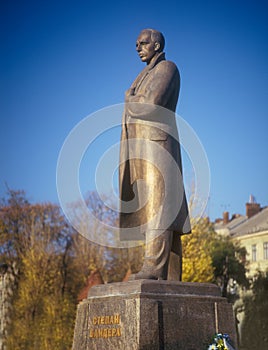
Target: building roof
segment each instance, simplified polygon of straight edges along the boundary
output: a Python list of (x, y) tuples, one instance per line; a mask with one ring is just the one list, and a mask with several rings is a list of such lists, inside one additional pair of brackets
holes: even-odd
[(224, 223), (223, 221), (220, 222), (215, 224), (214, 227), (216, 231), (219, 230), (226, 229), (231, 230), (233, 229), (242, 223), (247, 220), (247, 217), (242, 215), (239, 215), (225, 224)]
[(241, 236), (268, 230), (268, 207), (264, 207), (260, 212), (249, 218), (245, 217), (246, 219), (239, 224), (234, 226), (231, 228), (229, 228), (231, 237)]

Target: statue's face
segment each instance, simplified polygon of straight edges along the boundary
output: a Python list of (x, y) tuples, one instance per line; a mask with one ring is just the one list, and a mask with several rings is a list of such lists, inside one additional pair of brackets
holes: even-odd
[(149, 64), (151, 60), (155, 55), (157, 51), (159, 48), (159, 44), (152, 41), (150, 32), (143, 31), (139, 36), (136, 42), (136, 51), (138, 52), (140, 59), (148, 64)]

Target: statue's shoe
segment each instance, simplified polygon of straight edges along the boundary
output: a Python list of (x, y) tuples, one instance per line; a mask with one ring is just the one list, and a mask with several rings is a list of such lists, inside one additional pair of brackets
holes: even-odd
[(153, 273), (140, 271), (140, 272), (136, 273), (138, 274), (133, 274), (129, 277), (129, 281), (145, 279), (158, 280), (162, 280), (165, 279), (161, 276), (158, 276), (154, 274)]

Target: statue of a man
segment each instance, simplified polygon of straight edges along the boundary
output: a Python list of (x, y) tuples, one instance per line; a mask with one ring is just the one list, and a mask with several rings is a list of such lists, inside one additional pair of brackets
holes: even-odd
[[(144, 29), (140, 34), (136, 42), (136, 50), (141, 60), (147, 64), (126, 92), (125, 97), (125, 109), (122, 122), (119, 181), (121, 202), (120, 227), (122, 232), (121, 239), (128, 239), (125, 235), (133, 229), (139, 229), (145, 236), (146, 241), (144, 262), (140, 272), (133, 276), (134, 279), (180, 279), (182, 255), (181, 248), (181, 235), (191, 232), (187, 203), (185, 195), (182, 177), (181, 154), (175, 117), (175, 113), (180, 87), (180, 77), (178, 69), (173, 62), (165, 60), (164, 47), (165, 41), (162, 33), (152, 29)], [(175, 257), (174, 253), (178, 256), (175, 275), (168, 265), (172, 263), (170, 256)], [(168, 271), (172, 271), (173, 277), (168, 276)], [(172, 211), (176, 215), (171, 215)]]

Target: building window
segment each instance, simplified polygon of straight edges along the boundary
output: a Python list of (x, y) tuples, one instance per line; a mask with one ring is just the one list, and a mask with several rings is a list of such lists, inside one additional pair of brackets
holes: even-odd
[(255, 243), (253, 246), (252, 244), (252, 260), (254, 263), (257, 259), (257, 248)]
[(264, 242), (263, 245), (263, 255), (265, 260), (268, 260), (268, 242)]

